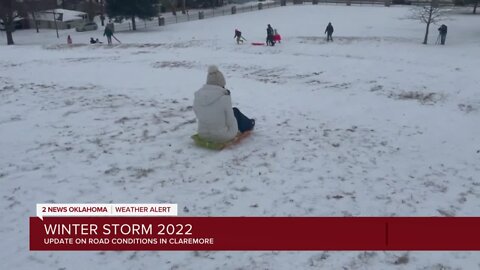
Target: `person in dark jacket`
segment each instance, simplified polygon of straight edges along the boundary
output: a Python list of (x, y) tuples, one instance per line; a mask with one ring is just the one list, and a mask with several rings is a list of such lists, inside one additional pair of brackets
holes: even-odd
[(274, 31), (270, 24), (268, 24), (267, 29), (267, 36), (266, 40), (267, 46), (273, 46), (275, 45), (274, 38)]
[(438, 29), (441, 40), (440, 39), (441, 45), (445, 45), (445, 43), (447, 32), (447, 26), (444, 24), (442, 24)]
[(103, 43), (101, 42), (100, 41), (97, 37), (95, 40), (92, 36), (90, 39), (90, 44), (99, 44)]
[(235, 33), (234, 38), (236, 38), (237, 45), (238, 44), (242, 43), (244, 42), (244, 38), (242, 36), (241, 30), (240, 32), (238, 29), (235, 29)]
[(103, 35), (107, 37), (108, 44), (110, 45), (112, 44), (112, 40), (113, 32), (112, 28), (109, 23), (105, 28), (104, 33)]
[(333, 43), (332, 33), (333, 35), (334, 29), (331, 23), (332, 22), (329, 22), (325, 30), (325, 32), (327, 35), (327, 42), (330, 41), (332, 41)]

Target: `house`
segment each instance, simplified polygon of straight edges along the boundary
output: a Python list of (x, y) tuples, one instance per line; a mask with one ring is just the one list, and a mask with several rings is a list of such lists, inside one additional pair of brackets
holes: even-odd
[[(35, 13), (35, 18), (37, 22), (39, 28), (47, 28), (54, 29), (58, 26), (58, 29), (67, 29), (74, 28), (78, 25), (84, 22), (88, 17), (87, 13), (73, 10), (61, 9), (50, 10), (40, 11)], [(33, 28), (35, 26), (35, 22), (31, 16), (30, 18), (30, 24)]]

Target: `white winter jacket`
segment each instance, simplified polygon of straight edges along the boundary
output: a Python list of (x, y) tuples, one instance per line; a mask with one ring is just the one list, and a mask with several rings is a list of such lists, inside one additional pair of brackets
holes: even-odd
[(224, 142), (232, 139), (238, 134), (238, 127), (236, 119), (233, 113), (231, 97), (225, 88), (214, 85), (206, 84), (195, 93), (193, 108), (197, 118), (198, 124), (198, 133), (201, 138), (218, 142)]

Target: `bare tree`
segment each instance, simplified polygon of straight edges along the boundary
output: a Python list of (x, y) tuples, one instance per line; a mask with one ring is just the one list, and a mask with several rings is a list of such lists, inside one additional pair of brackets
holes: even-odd
[(36, 17), (37, 12), (42, 10), (51, 9), (55, 8), (56, 5), (54, 1), (48, 0), (24, 0), (24, 7), (26, 14), (30, 14), (35, 25), (35, 27), (38, 34), (39, 30), (39, 29)]
[(89, 0), (53, 0), (56, 6), (56, 8), (68, 9), (75, 10), (79, 10), (86, 2), (87, 4)]
[(105, 0), (100, 0), (100, 12), (101, 16), (100, 14), (101, 25), (104, 26), (105, 22), (104, 24), (105, 18)]
[(432, 0), (424, 6), (420, 6), (413, 8), (410, 17), (411, 19), (420, 20), (421, 22), (426, 24), (426, 28), (425, 33), (423, 44), (427, 44), (428, 40), (429, 28), (431, 24), (435, 24), (442, 20), (446, 18), (447, 14), (446, 15), (447, 9), (443, 6), (439, 5), (438, 0)]
[(176, 16), (177, 8), (178, 4), (178, 0), (169, 0), (169, 2), (172, 8), (172, 14)]
[[(88, 19), (89, 21), (93, 21), (96, 14), (100, 14), (103, 15), (104, 13), (104, 5), (103, 1), (92, 0), (88, 0), (88, 1), (86, 4), (85, 11), (88, 15)], [(102, 23), (102, 27), (103, 25), (103, 21), (101, 17)]]
[(28, 0), (26, 1), (27, 7), (27, 11), (32, 17), (34, 24), (35, 24), (36, 32), (39, 33), (39, 29), (38, 24), (36, 17), (36, 12), (39, 11), (38, 2), (34, 0)]
[(476, 14), (476, 12), (478, 5), (479, 0), (465, 0), (465, 2), (464, 3), (469, 5), (473, 5), (473, 12), (471, 13)]
[(115, 17), (119, 17), (130, 18), (132, 22), (132, 29), (136, 31), (136, 23), (135, 18), (137, 17), (144, 20), (149, 19), (158, 15), (157, 2), (156, 0), (137, 0), (133, 1), (129, 0), (106, 0), (106, 9), (107, 13), (110, 18)]
[(15, 29), (15, 23), (16, 19), (24, 15), (24, 3), (16, 0), (0, 0), (0, 19), (4, 25), (7, 39), (7, 45), (14, 45), (13, 36), (13, 32)]

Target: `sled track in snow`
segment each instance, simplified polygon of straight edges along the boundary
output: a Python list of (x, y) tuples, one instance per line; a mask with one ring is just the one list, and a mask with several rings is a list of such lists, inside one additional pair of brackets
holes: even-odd
[(138, 48), (145, 49), (168, 48), (183, 48), (200, 47), (206, 43), (211, 47), (215, 40), (190, 40), (188, 41), (177, 42), (167, 43), (130, 43), (114, 44), (110, 45), (106, 44), (86, 44), (88, 43), (80, 44), (74, 44), (70, 45), (66, 44), (59, 44), (47, 45), (42, 48), (50, 50), (63, 50), (80, 48), (99, 49), (123, 49)]
[[(384, 43), (382, 42), (391, 43), (413, 43), (417, 42), (415, 39), (398, 37), (391, 37), (385, 36), (387, 37), (369, 36), (371, 37), (366, 36), (362, 37), (362, 36), (357, 37), (349, 36), (333, 36), (334, 41), (332, 43), (344, 45), (360, 42), (367, 42), (372, 43), (370, 42)], [(327, 44), (326, 37), (324, 36), (299, 36), (295, 38), (300, 41), (298, 43), (311, 44)]]

